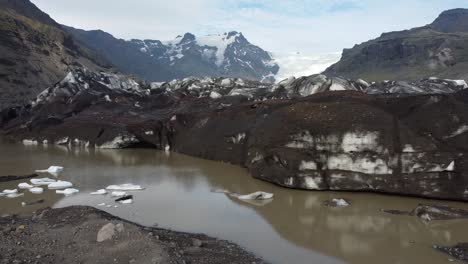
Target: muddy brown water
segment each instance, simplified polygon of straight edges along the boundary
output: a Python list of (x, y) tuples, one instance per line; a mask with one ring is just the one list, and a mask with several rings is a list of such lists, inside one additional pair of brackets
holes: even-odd
[[(236, 166), (204, 160), (173, 153), (169, 154), (148, 149), (122, 150), (103, 150), (69, 149), (62, 147), (25, 146), (18, 144), (0, 143), (0, 175), (22, 175), (54, 165), (64, 166), (66, 170), (57, 178), (73, 182), (80, 193), (66, 198), (49, 190), (40, 195), (25, 192), (25, 196), (13, 199), (0, 198), (0, 214), (29, 214), (41, 207), (63, 207), (71, 205), (89, 205), (105, 210), (120, 217), (149, 226), (155, 225), (173, 230), (205, 234), (234, 242), (272, 263), (300, 264), (305, 263), (357, 263), (361, 264), (450, 263), (448, 257), (432, 249), (433, 244), (449, 245), (468, 241), (468, 220), (445, 221), (425, 223), (414, 217), (383, 214), (380, 209), (412, 210), (419, 202), (442, 204), (468, 209), (468, 204), (369, 194), (300, 191), (282, 188), (251, 178), (245, 170)], [(101, 203), (114, 204), (110, 196), (90, 196), (91, 192), (109, 185), (131, 183), (142, 185), (146, 190), (133, 193), (135, 197), (133, 204), (109, 208), (96, 206)], [(275, 193), (274, 201), (264, 204), (245, 203), (221, 193), (213, 193), (212, 189), (223, 189), (237, 193), (246, 194), (260, 190)], [(345, 208), (327, 208), (322, 205), (323, 201), (337, 197), (351, 200), (352, 206)], [(45, 198), (44, 204), (22, 207), (21, 202), (32, 201)], [(18, 182), (0, 183), (0, 190), (17, 187)]]

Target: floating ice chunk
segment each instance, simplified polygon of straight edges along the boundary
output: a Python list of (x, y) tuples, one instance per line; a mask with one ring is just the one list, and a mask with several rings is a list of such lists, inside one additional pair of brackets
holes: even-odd
[(103, 195), (107, 194), (107, 191), (105, 189), (101, 189), (95, 192), (89, 193), (92, 195)]
[(170, 152), (170, 147), (171, 146), (167, 145), (165, 147), (165, 152)]
[(115, 202), (118, 202), (122, 204), (129, 204), (133, 203), (133, 195), (127, 195), (125, 196), (124, 196), (115, 200)]
[(50, 166), (48, 169), (44, 170), (36, 170), (36, 172), (41, 173), (49, 173), (53, 175), (57, 175), (63, 171), (64, 169), (63, 167), (59, 166)]
[(336, 204), (337, 207), (346, 207), (350, 205), (346, 200), (342, 199), (335, 199), (337, 198), (331, 200)]
[(107, 203), (101, 203), (96, 206), (98, 206), (102, 207), (107, 205), (105, 204)]
[(111, 196), (114, 197), (121, 197), (127, 195), (127, 193), (123, 191), (115, 191), (111, 193)]
[(111, 185), (105, 188), (108, 190), (119, 191), (134, 191), (143, 190), (143, 189), (140, 185), (128, 184), (122, 184), (120, 185)]
[(18, 183), (18, 188), (21, 189), (30, 189), (34, 187), (34, 186), (27, 183), (20, 183), (19, 185)]
[(24, 196), (24, 193), (9, 193), (11, 194), (6, 194), (6, 197), (9, 198), (16, 198)]
[(8, 194), (14, 194), (18, 193), (18, 190), (16, 189), (8, 190), (10, 189), (5, 189), (3, 192), (3, 193)]
[(33, 187), (35, 188), (31, 188), (29, 191), (34, 194), (42, 194), (44, 191), (44, 189), (40, 187)]
[(67, 196), (75, 194), (79, 192), (79, 190), (71, 188), (68, 188), (64, 190), (56, 190), (56, 193), (59, 194), (63, 194)]
[(32, 179), (30, 180), (33, 185), (40, 186), (48, 185), (52, 183), (56, 182), (56, 180), (48, 178), (41, 178), (37, 179)]
[(119, 203), (124, 204), (132, 204), (133, 203), (133, 199), (129, 199), (125, 200), (119, 201)]
[(261, 192), (256, 192), (251, 194), (238, 196), (238, 199), (243, 200), (265, 200), (272, 199), (274, 195), (271, 193), (262, 192), (260, 191)]
[(56, 189), (54, 190), (60, 189), (64, 189), (72, 187), (74, 185), (70, 182), (64, 181), (59, 181), (51, 183), (48, 186), (49, 189)]

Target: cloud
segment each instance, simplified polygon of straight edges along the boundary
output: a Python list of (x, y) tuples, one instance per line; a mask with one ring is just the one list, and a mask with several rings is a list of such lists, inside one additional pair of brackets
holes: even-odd
[(292, 76), (296, 77), (307, 76), (323, 72), (327, 68), (338, 61), (341, 57), (341, 52), (332, 53), (315, 56), (306, 55), (301, 53), (293, 52), (289, 52), (283, 53), (277, 52), (279, 53), (272, 53), (275, 60), (281, 67), (276, 77), (277, 81), (283, 80)]

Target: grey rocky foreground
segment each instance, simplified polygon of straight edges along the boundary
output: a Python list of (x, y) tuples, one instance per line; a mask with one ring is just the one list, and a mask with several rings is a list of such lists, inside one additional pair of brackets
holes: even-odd
[(411, 84), (409, 90), (388, 88), (402, 82), (387, 82), (368, 84), (363, 80), (352, 81), (318, 75), (297, 79), (292, 79), (273, 85), (228, 78), (188, 79), (166, 83), (143, 83), (124, 76), (79, 70), (71, 73), (61, 82), (41, 93), (32, 105), (2, 110), (0, 125), (4, 134), (11, 139), (34, 145), (53, 144), (74, 148), (112, 148), (149, 147), (238, 164), (247, 168), (254, 177), (286, 187), (311, 190), (366, 191), (455, 200), (468, 200), (467, 178), (468, 162), (466, 157), (468, 150), (468, 90), (462, 81), (430, 79)]
[(2, 263), (134, 263), (151, 264), (155, 263), (164, 264), (189, 263), (211, 264), (220, 263), (264, 263), (262, 260), (245, 251), (237, 245), (198, 234), (188, 234), (161, 229), (144, 227), (118, 218), (93, 208), (87, 207), (68, 207), (57, 209), (45, 209), (36, 213), (31, 217), (24, 217), (10, 216), (0, 217), (0, 258)]

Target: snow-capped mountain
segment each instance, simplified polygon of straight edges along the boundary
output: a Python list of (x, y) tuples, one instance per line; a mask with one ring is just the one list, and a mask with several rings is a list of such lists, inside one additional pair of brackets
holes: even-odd
[(252, 44), (240, 33), (235, 31), (218, 35), (198, 36), (188, 33), (169, 41), (151, 40), (140, 40), (134, 39), (129, 41), (118, 39), (103, 31), (87, 31), (71, 28), (66, 29), (85, 45), (103, 56), (124, 73), (138, 75), (143, 78), (152, 81), (165, 81), (190, 77), (236, 77), (267, 82), (274, 82), (274, 76), (278, 73), (279, 67), (274, 61), (268, 52)]

